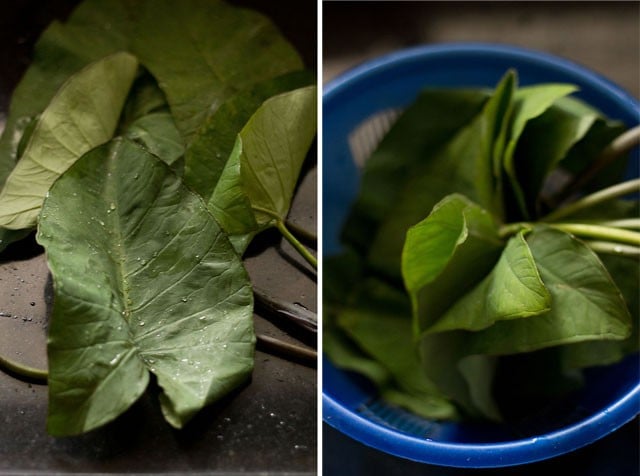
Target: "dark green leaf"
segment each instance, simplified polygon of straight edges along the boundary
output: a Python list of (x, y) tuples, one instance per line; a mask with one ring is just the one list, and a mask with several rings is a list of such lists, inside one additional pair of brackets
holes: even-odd
[(143, 116), (133, 122), (127, 129), (124, 136), (133, 141), (138, 143), (150, 152), (161, 159), (170, 166), (184, 155), (184, 146), (180, 135), (171, 116), (168, 112), (155, 112), (150, 114)]
[[(421, 162), (444, 147), (450, 140), (478, 114), (490, 93), (467, 90), (429, 89), (422, 92), (410, 106), (405, 110), (366, 163), (361, 180), (360, 192), (352, 208), (343, 232), (344, 240), (365, 254), (371, 245), (371, 240), (381, 223), (394, 207), (406, 183), (421, 166)], [(414, 224), (428, 214), (433, 204), (427, 203), (420, 209), (424, 212), (408, 224)]]
[(143, 393), (152, 371), (162, 389), (161, 402), (165, 419), (175, 427), (180, 427), (204, 406), (222, 397), (246, 380), (253, 366), (254, 335), (252, 317), (252, 294), (248, 276), (238, 256), (198, 195), (188, 190), (168, 167), (144, 150), (127, 140), (117, 140), (89, 152), (57, 180), (44, 204), (40, 219), (38, 240), (46, 249), (55, 289), (54, 309), (49, 331), (49, 431), (55, 435), (75, 434), (100, 426), (121, 414)]
[[(520, 183), (518, 175), (516, 171), (518, 167), (516, 160), (515, 151), (525, 127), (529, 122), (542, 114), (560, 99), (575, 91), (575, 86), (563, 84), (542, 84), (519, 89), (514, 96), (514, 108), (508, 138), (508, 142), (502, 160), (502, 165), (510, 181), (510, 185), (513, 191), (523, 216), (529, 219), (523, 188)], [(575, 142), (581, 133), (584, 134), (581, 127), (577, 124), (573, 125), (573, 135), (568, 138), (571, 143)], [(549, 149), (545, 149), (545, 156), (542, 160), (548, 163), (556, 159)], [(525, 162), (524, 167), (541, 167), (530, 161)], [(584, 123), (588, 123), (589, 119), (583, 115), (579, 119)], [(545, 137), (545, 144), (550, 137)], [(527, 175), (519, 177), (528, 179)], [(545, 177), (549, 170), (545, 170)], [(562, 137), (556, 140), (566, 139)]]
[(192, 140), (187, 151), (185, 167), (185, 182), (205, 198), (209, 199), (221, 175), (235, 144), (238, 134), (258, 108), (269, 98), (278, 94), (312, 84), (313, 77), (310, 73), (302, 71), (267, 80), (239, 92), (225, 101), (216, 111), (209, 116)]
[(134, 3), (135, 12), (135, 33), (131, 39), (131, 49), (157, 80), (167, 97), (178, 128), (188, 144), (208, 117), (229, 98), (259, 82), (293, 71), (303, 69), (303, 65), (297, 53), (265, 16), (253, 11), (239, 8), (220, 1), (202, 0), (192, 0), (176, 2), (171, 0), (147, 0)]
[(428, 418), (453, 418), (456, 414), (455, 407), (447, 400), (433, 383), (425, 377), (419, 366), (419, 355), (413, 339), (410, 304), (405, 294), (381, 282), (369, 279), (364, 282), (353, 305), (345, 307), (337, 316), (338, 324), (365, 352), (383, 365), (393, 377), (393, 382), (382, 386), (380, 394), (392, 403), (409, 403), (413, 411)]
[(393, 278), (400, 277), (400, 257), (404, 241), (404, 237), (409, 227), (423, 219), (442, 198), (452, 193), (460, 193), (474, 200), (499, 217), (501, 212), (498, 207), (499, 187), (493, 172), (494, 152), (497, 139), (504, 125), (505, 117), (512, 97), (515, 79), (513, 74), (507, 74), (493, 94), (470, 124), (462, 129), (439, 151), (428, 151), (428, 155), (421, 155), (419, 167), (408, 178), (396, 200), (392, 201), (391, 209), (372, 240), (369, 251), (369, 259), (372, 266), (377, 270)]

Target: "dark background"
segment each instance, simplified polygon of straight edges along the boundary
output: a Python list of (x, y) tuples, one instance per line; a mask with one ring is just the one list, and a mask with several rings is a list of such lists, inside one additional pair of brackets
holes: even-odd
[[(618, 84), (638, 99), (640, 95), (640, 2), (634, 2), (403, 2), (359, 2), (325, 1), (323, 5), (323, 83), (327, 82), (357, 64), (394, 50), (415, 45), (446, 42), (475, 41), (510, 44), (539, 50), (569, 59), (590, 68)], [(489, 475), (506, 476), (547, 474), (557, 469), (562, 475), (609, 476), (632, 476), (640, 474), (640, 422), (636, 419), (608, 437), (573, 453), (535, 464), (504, 469), (466, 470), (425, 465), (390, 456), (365, 446), (323, 424), (323, 466), (325, 475), (400, 475), (404, 476), (419, 475), (432, 476)]]

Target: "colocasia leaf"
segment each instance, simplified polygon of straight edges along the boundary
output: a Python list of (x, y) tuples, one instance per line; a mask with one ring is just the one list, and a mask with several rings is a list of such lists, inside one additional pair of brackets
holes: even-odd
[(300, 57), (269, 20), (257, 12), (239, 8), (221, 1), (201, 0), (190, 0), (178, 2), (170, 0), (146, 0), (139, 2), (124, 1), (133, 12), (135, 30), (131, 38), (131, 49), (157, 80), (167, 97), (178, 128), (188, 144), (209, 116), (235, 94), (257, 83), (303, 68)]
[(192, 140), (186, 152), (184, 181), (208, 201), (219, 180), (235, 144), (238, 134), (263, 102), (273, 96), (309, 85), (313, 83), (313, 77), (309, 72), (301, 71), (288, 74), (264, 81), (239, 92), (229, 98), (208, 117)]
[(122, 108), (134, 78), (138, 65), (137, 59), (127, 53), (117, 53), (94, 62), (71, 77), (60, 89), (40, 116), (24, 153), (9, 176), (0, 194), (0, 226), (15, 230), (35, 228), (38, 214), (45, 196), (53, 182), (81, 156), (93, 148), (110, 140), (116, 128)]
[(160, 398), (164, 415), (171, 426), (180, 427), (204, 406), (224, 396), (246, 380), (252, 369), (254, 345), (252, 293), (248, 276), (239, 257), (200, 197), (187, 189), (169, 167), (137, 145), (127, 140), (115, 140), (86, 154), (56, 181), (44, 203), (40, 219), (38, 240), (45, 248), (54, 283), (55, 297), (49, 332), (49, 406), (48, 429), (52, 435), (77, 434), (102, 425), (118, 416), (140, 397), (149, 383), (149, 372), (154, 374), (162, 391)]

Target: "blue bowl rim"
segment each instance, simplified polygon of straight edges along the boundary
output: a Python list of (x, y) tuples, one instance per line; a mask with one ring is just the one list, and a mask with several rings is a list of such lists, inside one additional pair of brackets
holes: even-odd
[[(535, 462), (561, 455), (592, 443), (621, 427), (640, 413), (640, 381), (619, 400), (600, 411), (565, 428), (540, 435), (506, 442), (488, 443), (446, 443), (407, 435), (373, 422), (347, 409), (323, 390), (322, 401), (323, 420), (336, 429), (366, 445), (393, 455), (419, 462), (452, 467), (485, 468), (511, 466)], [(363, 80), (404, 63), (411, 63), (426, 56), (433, 57), (463, 54), (475, 54), (479, 56), (513, 58), (538, 64), (546, 68), (566, 74), (576, 75), (599, 91), (605, 91), (609, 99), (625, 110), (634, 111), (640, 120), (640, 103), (620, 86), (599, 74), (570, 60), (547, 53), (522, 47), (500, 44), (474, 43), (446, 43), (417, 46), (396, 51), (365, 62), (347, 71), (325, 85), (323, 93), (323, 103), (331, 100), (354, 82)]]
[(364, 62), (346, 71), (326, 84), (323, 88), (323, 102), (330, 100), (336, 94), (356, 80), (361, 80), (367, 77), (379, 74), (383, 70), (394, 69), (400, 64), (413, 62), (417, 59), (427, 56), (432, 58), (462, 54), (474, 54), (479, 56), (513, 58), (543, 65), (548, 69), (579, 76), (599, 90), (605, 90), (618, 102), (639, 110), (640, 106), (639, 101), (617, 84), (598, 73), (569, 59), (525, 47), (493, 43), (469, 42), (453, 42), (415, 46), (395, 51)]

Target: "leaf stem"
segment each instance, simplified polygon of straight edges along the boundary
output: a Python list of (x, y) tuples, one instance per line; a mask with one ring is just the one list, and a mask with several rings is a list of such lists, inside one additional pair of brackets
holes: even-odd
[(640, 247), (627, 245), (606, 241), (595, 241), (585, 241), (586, 244), (594, 251), (598, 253), (612, 254), (622, 256), (636, 258), (640, 257)]
[(584, 209), (627, 194), (640, 191), (640, 179), (634, 179), (614, 185), (593, 193), (582, 198), (563, 207), (558, 208), (541, 219), (540, 221), (549, 222), (567, 216)]
[(317, 269), (317, 260), (298, 240), (289, 230), (285, 224), (282, 220), (276, 220), (276, 227), (280, 232), (283, 236), (314, 269)]
[(640, 143), (640, 126), (636, 126), (621, 134), (612, 141), (592, 163), (589, 167), (580, 173), (559, 192), (552, 200), (552, 205), (560, 203), (584, 186), (584, 184), (591, 180), (601, 170), (614, 161), (614, 160)]
[(48, 376), (48, 372), (45, 370), (38, 369), (28, 366), (19, 363), (0, 355), (0, 369), (7, 371), (9, 373), (22, 378), (25, 380), (41, 382), (46, 383)]
[(295, 235), (298, 236), (301, 241), (304, 241), (313, 246), (315, 246), (317, 242), (317, 236), (313, 233), (289, 220), (285, 220), (285, 224), (290, 231)]
[(600, 239), (637, 246), (640, 246), (640, 233), (628, 230), (604, 226), (579, 223), (553, 223), (548, 226), (582, 237)]
[(500, 238), (506, 238), (511, 236), (519, 232), (524, 229), (531, 229), (533, 226), (533, 224), (528, 222), (517, 222), (515, 223), (511, 223), (501, 226), (498, 232)]
[(640, 229), (640, 218), (632, 218), (628, 219), (606, 220), (601, 220), (585, 221), (581, 223), (583, 223), (599, 225), (603, 226), (620, 228), (633, 229)]

